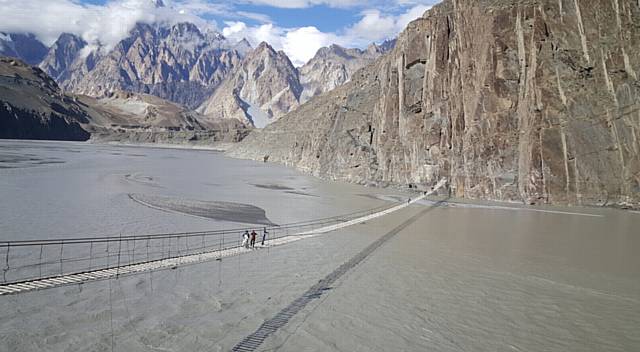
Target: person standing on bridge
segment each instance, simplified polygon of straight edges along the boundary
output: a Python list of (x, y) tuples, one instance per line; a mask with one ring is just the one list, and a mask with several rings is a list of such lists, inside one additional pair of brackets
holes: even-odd
[(250, 236), (248, 230), (244, 230), (246, 231), (243, 234), (243, 236), (242, 247), (247, 248), (249, 248), (249, 240)]
[(254, 248), (255, 247), (255, 243), (257, 234), (254, 229), (253, 231), (252, 229), (251, 236), (251, 243), (250, 241), (251, 248)]
[(265, 226), (263, 229), (263, 233), (262, 238), (261, 245), (264, 246), (264, 244), (266, 237), (268, 233), (267, 229), (266, 228)]

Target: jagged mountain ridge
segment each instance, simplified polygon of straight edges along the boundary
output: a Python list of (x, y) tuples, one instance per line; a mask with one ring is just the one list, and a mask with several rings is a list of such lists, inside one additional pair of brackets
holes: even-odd
[[(306, 65), (299, 70), (292, 66), (284, 53), (279, 53), (270, 60), (264, 61), (261, 55), (251, 55), (255, 51), (260, 52), (264, 47), (258, 46), (254, 51), (246, 39), (232, 44), (218, 33), (201, 31), (192, 23), (180, 23), (173, 26), (138, 24), (130, 35), (109, 52), (89, 48), (84, 40), (72, 34), (62, 34), (39, 66), (57, 80), (63, 89), (79, 94), (100, 97), (122, 90), (152, 94), (192, 108), (199, 107), (213, 118), (235, 118), (250, 124), (256, 119), (269, 122), (296, 107), (301, 99), (305, 101), (347, 81), (356, 70), (378, 57), (392, 46), (392, 42), (369, 46), (366, 50), (347, 49), (336, 46), (319, 50), (313, 65)], [(252, 70), (261, 71), (265, 63), (275, 67), (264, 67), (265, 72), (276, 73), (268, 87), (263, 83), (251, 83), (253, 76), (245, 74)], [(228, 77), (228, 82), (217, 92), (218, 88)], [(257, 86), (262, 86), (263, 93), (256, 92)], [(214, 103), (214, 99), (221, 99), (219, 104)], [(288, 93), (281, 90), (289, 86)], [(249, 62), (253, 60), (265, 62)]]
[(385, 41), (380, 45), (372, 44), (364, 50), (353, 48), (345, 48), (335, 44), (330, 46), (319, 49), (315, 56), (299, 69), (300, 75), (300, 81), (303, 87), (303, 92), (300, 101), (305, 102), (314, 97), (329, 91), (349, 81), (352, 75), (359, 69), (371, 63), (377, 59), (383, 54), (392, 49), (395, 44), (395, 40)]
[(366, 50), (348, 49), (335, 45), (319, 49), (316, 55), (305, 65), (298, 69), (294, 68), (285, 53), (276, 51), (266, 43), (262, 43), (253, 53), (245, 58), (240, 66), (230, 75), (225, 80), (214, 93), (198, 110), (213, 119), (226, 118), (236, 118), (261, 128), (274, 121), (286, 113), (296, 108), (299, 104), (348, 82), (355, 71), (378, 58), (393, 47), (395, 41), (388, 41), (379, 46), (375, 44), (370, 45)]
[[(292, 66), (287, 56), (281, 52), (276, 55), (271, 47), (272, 59), (265, 61), (261, 55), (251, 55), (254, 51), (246, 39), (232, 44), (219, 33), (199, 30), (197, 26), (186, 22), (173, 25), (161, 24), (137, 24), (130, 34), (110, 51), (89, 45), (81, 37), (64, 32), (50, 48), (38, 66), (57, 81), (63, 90), (77, 94), (98, 97), (105, 97), (119, 91), (128, 91), (151, 94), (180, 104), (192, 109), (198, 107), (212, 118), (235, 118), (248, 124), (263, 126), (314, 96), (324, 93), (347, 81), (356, 70), (374, 60), (393, 46), (392, 40), (379, 45), (372, 44), (366, 50), (342, 48), (336, 45), (320, 49), (315, 57), (306, 65), (298, 69)], [(264, 71), (269, 78), (260, 78), (254, 73)], [(229, 82), (216, 92), (225, 79)], [(260, 52), (265, 47), (259, 46), (255, 51)]]
[(85, 70), (78, 69), (85, 57), (82, 57), (81, 52), (88, 45), (83, 39), (75, 35), (67, 33), (62, 33), (53, 45), (49, 49), (46, 55), (39, 64), (39, 67), (57, 82), (65, 83), (69, 80), (73, 74), (85, 73), (90, 69), (94, 66), (89, 64)]
[(262, 131), (253, 133), (230, 152), (231, 156), (279, 162), (322, 177), (376, 185), (417, 186), (426, 190), (442, 178), (447, 178), (452, 195), (460, 197), (529, 202), (640, 207), (640, 127), (638, 120), (640, 53), (640, 4), (630, 0), (560, 0), (526, 1), (446, 0), (409, 25), (400, 36), (393, 51), (356, 74), (350, 82), (299, 107)]
[[(63, 87), (76, 93), (94, 96), (103, 96), (112, 91), (123, 90), (151, 94), (193, 108), (201, 104), (222, 80), (242, 60), (241, 52), (232, 48), (228, 48), (225, 38), (214, 32), (201, 32), (195, 25), (188, 23), (180, 23), (169, 27), (157, 25), (138, 24), (131, 33), (131, 36), (123, 40), (112, 50), (99, 59), (94, 66), (76, 82), (62, 82)], [(244, 51), (247, 47), (243, 47), (239, 50)]]
[(284, 52), (280, 51), (276, 52), (271, 46), (263, 42), (243, 60), (241, 64), (232, 72), (216, 90), (212, 96), (197, 110), (211, 119), (218, 119), (233, 118), (261, 128), (291, 110), (298, 105), (302, 89), (299, 81), (298, 72)]

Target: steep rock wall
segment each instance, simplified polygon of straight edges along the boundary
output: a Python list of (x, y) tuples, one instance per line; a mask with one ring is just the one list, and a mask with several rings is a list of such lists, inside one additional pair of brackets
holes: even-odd
[(453, 0), (443, 2), (409, 25), (399, 38), (394, 50), (372, 65), (358, 72), (351, 82), (305, 104), (262, 131), (253, 133), (231, 152), (232, 156), (274, 161), (297, 167), (318, 176), (372, 184), (429, 187), (442, 177), (448, 178), (451, 192), (458, 197), (522, 201), (528, 203), (554, 203), (639, 206), (640, 202), (640, 81), (640, 3), (630, 0)]

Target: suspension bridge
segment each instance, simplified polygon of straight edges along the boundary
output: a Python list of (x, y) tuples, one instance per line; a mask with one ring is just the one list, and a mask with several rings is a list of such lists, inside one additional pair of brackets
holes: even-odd
[[(252, 252), (241, 245), (241, 234), (248, 228), (238, 228), (214, 231), (84, 238), (69, 238), (45, 240), (24, 240), (0, 242), (0, 248), (4, 248), (4, 264), (0, 286), (0, 296), (106, 279), (114, 277), (199, 263)], [(396, 205), (379, 207), (353, 213), (327, 218), (275, 226), (264, 227), (269, 234), (263, 245), (258, 243), (257, 248), (278, 246), (347, 227), (374, 219), (402, 209), (432, 194), (447, 182), (443, 179), (431, 191)]]

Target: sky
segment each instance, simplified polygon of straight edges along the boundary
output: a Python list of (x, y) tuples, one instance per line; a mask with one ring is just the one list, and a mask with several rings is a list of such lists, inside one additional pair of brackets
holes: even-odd
[(283, 50), (297, 67), (310, 60), (320, 47), (337, 44), (347, 47), (364, 47), (373, 42), (379, 43), (387, 39), (392, 39), (412, 20), (421, 16), (428, 8), (440, 0), (246, 0), (232, 1), (210, 0), (0, 0), (0, 31), (8, 32), (33, 33), (47, 45), (51, 45), (61, 33), (66, 32), (79, 35), (93, 47), (109, 50), (127, 35), (137, 22), (147, 23), (191, 21), (204, 30), (211, 29), (222, 33), (231, 40), (248, 39), (254, 47), (264, 40), (278, 50)]

